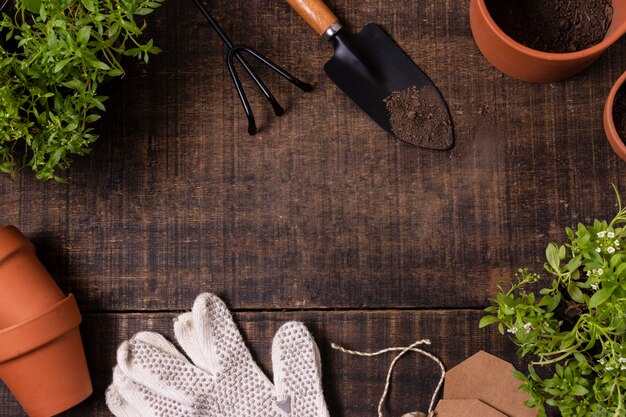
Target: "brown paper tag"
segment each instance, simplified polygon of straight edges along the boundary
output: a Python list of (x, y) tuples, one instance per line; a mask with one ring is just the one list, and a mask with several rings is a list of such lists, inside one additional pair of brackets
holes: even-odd
[(523, 402), (529, 399), (528, 395), (519, 391), (521, 382), (512, 375), (514, 368), (512, 364), (485, 352), (482, 350), (447, 372), (443, 399), (477, 399), (508, 417), (537, 417), (537, 408), (531, 409), (524, 406)]
[(438, 404), (435, 410), (436, 417), (507, 417), (506, 415), (484, 403), (479, 400), (472, 399), (462, 400), (451, 400), (443, 399)]

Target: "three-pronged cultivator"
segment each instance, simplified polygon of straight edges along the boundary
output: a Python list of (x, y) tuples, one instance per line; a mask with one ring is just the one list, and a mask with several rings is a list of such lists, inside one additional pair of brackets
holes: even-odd
[(204, 5), (198, 0), (192, 0), (224, 42), (228, 49), (226, 59), (229, 71), (248, 120), (248, 134), (253, 135), (257, 132), (257, 128), (253, 112), (247, 97), (235, 66), (235, 59), (239, 62), (273, 107), (274, 113), (278, 116), (283, 115), (285, 111), (265, 84), (244, 57), (241, 53), (246, 53), (276, 72), (303, 91), (307, 92), (312, 90), (312, 86), (299, 80), (287, 71), (270, 60), (264, 55), (254, 49), (244, 45), (234, 44), (230, 38)]

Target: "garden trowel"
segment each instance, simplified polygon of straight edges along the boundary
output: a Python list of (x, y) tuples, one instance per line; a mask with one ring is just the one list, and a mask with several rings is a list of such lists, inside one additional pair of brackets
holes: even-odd
[(343, 28), (338, 19), (322, 0), (286, 0), (314, 30), (325, 39), (334, 43), (335, 53), (331, 60), (327, 62), (324, 68), (330, 79), (379, 125), (385, 130), (400, 139), (411, 142), (394, 131), (385, 101), (392, 93), (406, 90), (412, 87), (419, 89), (430, 89), (437, 94), (430, 94), (445, 113), (446, 123), (450, 128), (445, 130), (445, 137), (439, 138), (429, 147), (443, 150), (451, 148), (453, 141), (452, 125), (446, 103), (434, 84), (429, 78), (377, 24), (368, 24), (359, 34), (352, 34)]

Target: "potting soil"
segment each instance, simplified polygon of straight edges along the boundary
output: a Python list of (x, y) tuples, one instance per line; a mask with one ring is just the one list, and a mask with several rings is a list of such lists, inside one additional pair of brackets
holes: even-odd
[(615, 101), (613, 107), (613, 117), (616, 129), (619, 135), (622, 140), (626, 145), (626, 87), (622, 86), (616, 95)]
[(496, 24), (509, 36), (518, 42), (533, 49), (545, 52), (560, 53), (572, 52), (586, 49), (597, 44), (603, 40), (612, 21), (613, 11), (610, 0), (486, 0), (487, 7)]
[(437, 91), (431, 87), (419, 89), (413, 86), (404, 90), (391, 93), (385, 100), (386, 105), (389, 112), (392, 129), (397, 137), (412, 144), (432, 149), (448, 149), (452, 144), (448, 142), (452, 136), (450, 131), (452, 128), (447, 108), (442, 104)]

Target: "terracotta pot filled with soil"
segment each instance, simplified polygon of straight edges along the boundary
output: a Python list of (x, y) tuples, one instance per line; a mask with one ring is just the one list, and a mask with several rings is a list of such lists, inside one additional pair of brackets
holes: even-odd
[(617, 155), (626, 162), (626, 72), (618, 80), (613, 87), (606, 102), (603, 120), (606, 135), (611, 146)]
[(626, 32), (626, 2), (614, 0), (472, 0), (470, 7), (470, 19), (473, 36), (479, 48), (488, 61), (501, 71), (515, 78), (531, 82), (554, 82), (573, 76), (591, 65), (603, 52)]
[(25, 238), (19, 230), (12, 226), (0, 228), (0, 377), (30, 417), (49, 417), (65, 411), (87, 398), (93, 392), (78, 326), (82, 319), (73, 295), (65, 296), (36, 257), (34, 245)]

